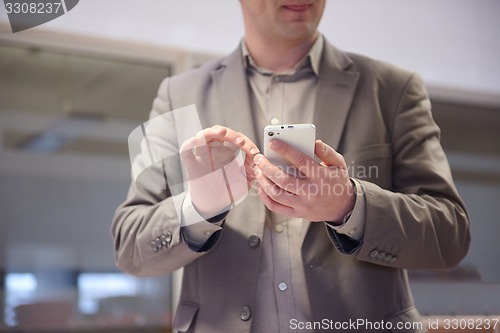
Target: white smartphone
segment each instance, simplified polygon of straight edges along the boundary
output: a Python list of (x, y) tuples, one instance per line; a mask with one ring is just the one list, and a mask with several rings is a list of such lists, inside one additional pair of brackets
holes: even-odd
[(314, 159), (314, 151), (316, 135), (316, 129), (314, 124), (285, 124), (281, 125), (269, 125), (264, 128), (264, 154), (271, 162), (279, 167), (287, 173), (297, 175), (297, 169), (291, 165), (289, 161), (284, 158), (269, 147), (269, 142), (276, 139), (286, 142), (295, 148), (301, 151), (313, 159)]

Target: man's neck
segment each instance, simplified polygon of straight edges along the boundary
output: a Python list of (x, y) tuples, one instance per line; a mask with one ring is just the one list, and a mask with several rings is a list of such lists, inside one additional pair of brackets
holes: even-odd
[(307, 53), (311, 48), (319, 34), (317, 33), (308, 40), (299, 42), (280, 43), (276, 43), (270, 40), (255, 39), (248, 35), (245, 38), (245, 42), (248, 50), (253, 59), (258, 66), (272, 71), (275, 73), (279, 73), (284, 72), (294, 67)]

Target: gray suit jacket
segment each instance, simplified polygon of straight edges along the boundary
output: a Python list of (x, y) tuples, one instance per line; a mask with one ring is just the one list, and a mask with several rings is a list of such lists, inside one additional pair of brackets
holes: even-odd
[[(318, 137), (344, 155), (352, 177), (359, 179), (366, 195), (366, 228), (362, 244), (355, 244), (348, 237), (333, 233), (322, 223), (303, 222), (309, 224), (309, 230), (301, 246), (314, 321), (326, 319), (341, 322), (363, 319), (373, 322), (394, 322), (393, 332), (412, 332), (416, 330), (395, 330), (397, 322), (418, 321), (407, 279), (406, 269), (443, 269), (457, 265), (467, 252), (470, 239), (468, 219), (463, 205), (454, 186), (447, 161), (439, 142), (439, 130), (432, 118), (429, 101), (421, 79), (416, 75), (390, 65), (355, 54), (347, 54), (325, 42), (316, 99), (315, 122)], [(228, 214), (222, 231), (215, 233), (201, 252), (192, 251), (184, 241), (169, 189), (153, 189), (134, 181), (124, 203), (117, 209), (112, 226), (117, 263), (122, 270), (138, 276), (166, 274), (180, 267), (185, 267), (181, 297), (175, 321), (175, 328), (183, 332), (249, 332), (253, 319), (250, 312), (256, 303), (256, 286), (262, 247), (256, 246), (255, 237), (262, 238), (265, 208), (256, 196), (250, 196)], [(152, 116), (191, 104), (196, 104), (203, 127), (220, 124), (244, 133), (252, 140), (262, 133), (254, 133), (249, 100), (249, 88), (239, 47), (229, 56), (163, 81), (153, 107)], [(151, 249), (150, 243), (162, 235), (166, 245), (156, 252)], [(174, 143), (180, 136), (166, 129)], [(175, 129), (181, 132), (182, 122)]]

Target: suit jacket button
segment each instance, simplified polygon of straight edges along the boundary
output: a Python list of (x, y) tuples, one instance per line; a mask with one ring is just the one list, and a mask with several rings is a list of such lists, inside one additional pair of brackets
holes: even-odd
[(380, 251), (377, 257), (379, 260), (383, 260), (385, 258), (386, 254), (385, 252), (381, 251)]
[(240, 318), (242, 321), (246, 321), (250, 320), (251, 316), (251, 309), (249, 307), (245, 306), (241, 308), (240, 313)]
[(369, 255), (371, 258), (377, 258), (379, 254), (379, 251), (374, 249), (374, 250), (371, 251)]
[(158, 251), (158, 247), (155, 241), (152, 241), (150, 244), (150, 246), (153, 252), (157, 252)]
[(154, 242), (155, 242), (158, 249), (162, 248), (163, 246), (163, 245), (159, 237), (155, 239)]
[(255, 248), (259, 246), (261, 241), (259, 237), (255, 235), (251, 235), (248, 240), (248, 244), (251, 248)]
[(170, 232), (166, 232), (165, 235), (165, 239), (167, 243), (167, 245), (170, 245), (171, 242), (173, 237), (172, 238), (172, 233)]
[(391, 254), (387, 254), (384, 258), (383, 260), (386, 262), (391, 262), (391, 261), (393, 257)]
[(164, 234), (160, 236), (160, 239), (163, 246), (166, 246), (167, 244), (167, 240), (165, 235)]

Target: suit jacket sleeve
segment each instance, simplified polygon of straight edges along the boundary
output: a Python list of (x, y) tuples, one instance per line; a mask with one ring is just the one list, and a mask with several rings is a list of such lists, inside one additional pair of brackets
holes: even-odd
[(430, 102), (421, 78), (416, 75), (411, 75), (402, 94), (389, 129), (389, 135), (392, 148), (392, 190), (383, 189), (371, 182), (361, 181), (366, 199), (366, 219), (364, 240), (358, 254), (358, 259), (384, 265), (402, 268), (431, 269), (449, 268), (458, 264), (467, 253), (470, 240), (469, 222), (464, 205), (455, 188), (448, 163), (440, 144), (439, 129), (432, 118)]
[[(148, 136), (148, 144), (154, 144), (158, 150), (171, 152), (170, 156), (148, 166), (148, 149), (143, 140), (140, 154), (132, 163), (139, 163), (144, 171), (131, 182), (129, 192), (126, 199), (117, 209), (114, 216), (111, 229), (117, 266), (123, 271), (138, 276), (149, 276), (169, 273), (191, 262), (210, 249), (206, 246), (200, 251), (190, 246), (183, 236), (180, 218), (180, 208), (186, 195), (182, 188), (182, 177), (178, 152), (178, 142), (174, 124), (162, 124)], [(158, 95), (153, 104), (153, 108), (150, 115), (150, 121), (157, 116), (166, 114), (170, 109), (168, 93), (169, 78), (160, 85)], [(215, 232), (206, 243), (212, 246), (216, 243), (219, 233)]]

